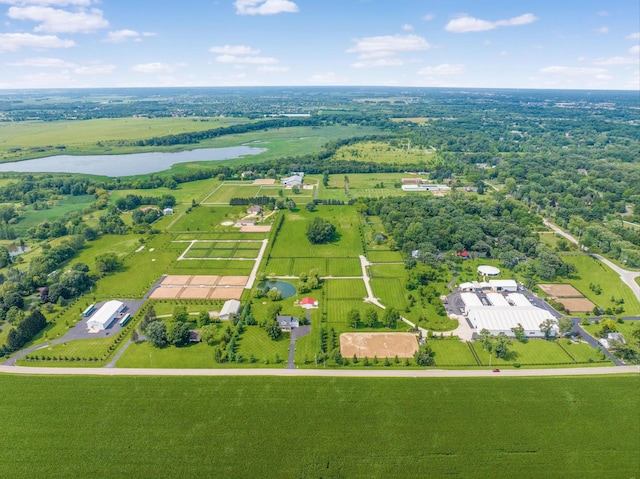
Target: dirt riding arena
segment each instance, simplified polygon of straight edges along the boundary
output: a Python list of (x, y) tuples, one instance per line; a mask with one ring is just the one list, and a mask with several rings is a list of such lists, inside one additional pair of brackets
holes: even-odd
[(244, 225), (240, 227), (240, 232), (245, 233), (250, 233), (254, 232), (259, 233), (266, 233), (271, 231), (271, 225)]
[(255, 185), (267, 186), (271, 185), (275, 185), (275, 179), (255, 179), (252, 184)]
[(163, 279), (160, 285), (151, 293), (150, 298), (156, 299), (240, 299), (249, 277), (242, 276), (186, 275), (167, 275)]
[(382, 358), (394, 358), (396, 355), (399, 358), (408, 358), (413, 357), (414, 353), (418, 350), (418, 343), (415, 335), (408, 333), (344, 333), (340, 335), (340, 346), (342, 357), (352, 358), (355, 354), (357, 358), (362, 358), (366, 357), (372, 359), (375, 357)]
[(570, 284), (539, 284), (538, 286), (547, 294), (552, 297), (559, 298), (582, 298), (583, 294), (581, 293)]
[(558, 298), (557, 301), (563, 305), (565, 309), (568, 313), (581, 313), (592, 312), (595, 306), (591, 301), (583, 297), (581, 298)]

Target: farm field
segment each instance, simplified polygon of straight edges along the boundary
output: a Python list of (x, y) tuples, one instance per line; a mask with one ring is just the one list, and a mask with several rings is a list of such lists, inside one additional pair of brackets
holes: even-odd
[(176, 189), (171, 189), (164, 187), (159, 187), (152, 190), (144, 189), (133, 189), (117, 190), (113, 191), (110, 197), (110, 202), (113, 206), (117, 200), (130, 194), (142, 196), (154, 196), (171, 195), (175, 197), (177, 204), (186, 204), (190, 205), (192, 200), (199, 202), (209, 193), (219, 185), (218, 181), (214, 179), (208, 179), (204, 180), (198, 180), (179, 184)]
[(35, 210), (31, 207), (25, 210), (24, 216), (14, 227), (17, 234), (25, 234), (28, 229), (36, 226), (45, 220), (52, 221), (62, 217), (68, 213), (76, 211), (80, 212), (85, 208), (95, 202), (96, 198), (92, 195), (86, 195), (72, 196), (70, 195), (65, 198), (60, 200), (54, 200), (52, 205), (46, 209)]
[[(566, 281), (571, 284), (590, 300), (597, 305), (605, 309), (612, 308), (617, 305), (611, 301), (612, 297), (624, 300), (624, 316), (640, 314), (640, 300), (636, 297), (628, 286), (624, 284), (616, 273), (601, 262), (585, 254), (564, 254), (560, 256), (564, 262), (574, 265), (579, 270)], [(602, 290), (601, 294), (597, 295), (588, 287), (592, 284), (596, 284), (600, 286)]]
[[(0, 450), (0, 476), (16, 478), (47, 477), (204, 477), (244, 477), (250, 463), (254, 477), (444, 477), (495, 477), (497, 463), (502, 477), (514, 477), (526, 470), (528, 477), (547, 477), (550, 470), (556, 477), (639, 477), (637, 452), (640, 447), (640, 407), (635, 392), (640, 386), (639, 376), (574, 378), (445, 378), (439, 379), (178, 377), (37, 377), (1, 376), (5, 445)], [(90, 443), (95, 454), (110, 460), (87, 460), (86, 445)], [(306, 406), (289, 408), (287, 415), (271, 413), (283, 404)], [(281, 444), (293, 444), (306, 437), (305, 448), (283, 448)], [(583, 414), (596, 404), (609, 414)], [(559, 454), (557, 443), (548, 438), (561, 436), (564, 454)], [(245, 447), (260, 437), (260, 445)], [(183, 453), (191, 459), (175, 461)], [(185, 411), (208, 411), (204, 415)], [(398, 413), (417, 410), (417, 414)], [(342, 440), (334, 440), (338, 431)]]
[(439, 159), (437, 155), (431, 150), (409, 148), (407, 144), (403, 145), (394, 146), (386, 142), (365, 141), (345, 146), (338, 149), (332, 159), (336, 160), (357, 161), (362, 161), (378, 163), (399, 164), (428, 164), (432, 165), (437, 163)]

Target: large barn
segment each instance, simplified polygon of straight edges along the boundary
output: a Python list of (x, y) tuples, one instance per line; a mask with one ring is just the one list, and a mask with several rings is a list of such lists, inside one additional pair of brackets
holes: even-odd
[(119, 314), (123, 312), (126, 306), (122, 302), (114, 300), (110, 300), (103, 304), (103, 306), (88, 320), (87, 327), (89, 330), (98, 331), (107, 329), (112, 324)]
[(544, 333), (540, 330), (540, 325), (547, 319), (555, 320), (554, 316), (549, 312), (543, 309), (532, 306), (526, 307), (502, 306), (491, 306), (487, 307), (473, 307), (468, 310), (467, 317), (475, 329), (479, 332), (485, 329), (495, 336), (501, 333), (511, 337), (515, 336), (512, 330), (520, 324), (524, 329), (526, 336), (533, 338), (544, 337)]

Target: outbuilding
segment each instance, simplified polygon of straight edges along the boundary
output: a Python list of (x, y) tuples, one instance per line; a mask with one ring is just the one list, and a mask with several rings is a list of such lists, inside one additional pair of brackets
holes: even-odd
[(118, 316), (118, 315), (124, 311), (126, 307), (121, 301), (111, 300), (103, 304), (103, 306), (87, 321), (87, 328), (92, 331), (99, 331), (107, 329), (114, 321)]
[(499, 292), (503, 291), (508, 292), (518, 292), (518, 286), (516, 280), (489, 280), (488, 282), (493, 290)]
[(500, 269), (496, 267), (488, 265), (481, 265), (477, 267), (477, 272), (479, 276), (495, 277), (500, 275)]
[[(534, 307), (493, 306), (495, 307), (470, 307), (467, 312), (467, 317), (474, 328), (479, 332), (485, 329), (495, 336), (502, 333), (510, 337), (516, 337), (512, 330), (520, 324), (524, 329), (526, 336), (532, 338), (540, 338), (545, 336), (541, 330), (540, 325), (549, 319), (555, 321), (554, 316), (547, 311), (540, 308)], [(557, 326), (554, 326), (552, 333), (554, 336), (557, 332)]]
[(222, 320), (229, 320), (231, 317), (231, 315), (235, 315), (239, 312), (241, 304), (240, 301), (231, 299), (225, 302), (221, 311), (220, 310), (219, 318)]

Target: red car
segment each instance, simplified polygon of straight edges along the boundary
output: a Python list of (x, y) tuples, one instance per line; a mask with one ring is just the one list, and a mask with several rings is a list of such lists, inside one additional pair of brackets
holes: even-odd
[(493, 369), (492, 372), (497, 373), (501, 372), (500, 371), (500, 369)]

